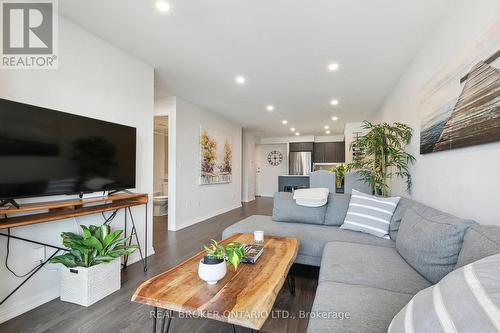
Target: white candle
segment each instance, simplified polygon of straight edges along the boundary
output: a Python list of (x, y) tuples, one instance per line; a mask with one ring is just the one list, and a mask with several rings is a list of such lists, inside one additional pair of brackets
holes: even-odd
[(257, 231), (254, 231), (254, 241), (257, 243), (263, 243), (264, 241), (264, 231), (259, 230), (255, 230)]

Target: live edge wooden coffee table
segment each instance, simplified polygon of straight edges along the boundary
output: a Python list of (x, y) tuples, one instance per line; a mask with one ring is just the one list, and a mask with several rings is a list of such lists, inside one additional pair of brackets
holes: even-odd
[[(287, 277), (291, 266), (295, 259), (299, 248), (299, 240), (294, 238), (266, 236), (264, 244), (264, 252), (255, 264), (241, 264), (236, 271), (232, 267), (228, 267), (226, 276), (215, 285), (209, 285), (198, 277), (198, 264), (205, 254), (202, 252), (171, 269), (143, 283), (136, 291), (132, 298), (133, 302), (145, 304), (154, 307), (151, 317), (151, 332), (157, 332), (157, 319), (160, 318), (160, 333), (169, 330), (173, 311), (180, 312), (186, 317), (202, 317), (229, 323), (233, 325), (233, 332), (236, 325), (248, 328), (252, 331), (261, 329), (266, 320), (271, 313), (275, 300)], [(221, 243), (237, 242), (248, 244), (253, 243), (253, 234), (235, 234)], [(292, 276), (290, 283), (290, 289), (293, 294), (294, 284)]]

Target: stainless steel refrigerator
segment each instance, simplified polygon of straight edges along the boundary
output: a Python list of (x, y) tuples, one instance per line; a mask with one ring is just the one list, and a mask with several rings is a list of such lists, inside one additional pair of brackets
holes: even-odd
[(311, 173), (312, 165), (312, 152), (289, 152), (289, 175), (308, 175)]

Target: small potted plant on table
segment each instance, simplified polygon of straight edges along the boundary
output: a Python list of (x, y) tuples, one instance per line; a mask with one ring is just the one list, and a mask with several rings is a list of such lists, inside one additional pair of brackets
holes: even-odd
[(81, 225), (83, 232), (82, 236), (69, 232), (62, 232), (63, 244), (68, 250), (67, 254), (56, 256), (51, 259), (50, 263), (60, 263), (64, 266), (61, 270), (61, 300), (85, 306), (89, 306), (121, 288), (121, 256), (132, 254), (138, 247), (134, 245), (125, 244), (130, 237), (121, 238), (123, 230), (112, 231), (109, 225), (94, 226), (94, 225), (87, 226)]
[(227, 272), (226, 261), (236, 269), (245, 255), (245, 249), (243, 245), (236, 242), (232, 242), (224, 246), (225, 245), (220, 244), (213, 239), (212, 242), (209, 246), (203, 246), (207, 254), (200, 260), (198, 273), (200, 278), (211, 285), (215, 284), (225, 276)]

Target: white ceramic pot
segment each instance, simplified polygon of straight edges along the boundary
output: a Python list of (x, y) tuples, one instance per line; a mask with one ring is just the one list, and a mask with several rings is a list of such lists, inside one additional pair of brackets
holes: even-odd
[(209, 284), (212, 285), (216, 284), (219, 280), (223, 279), (226, 274), (227, 270), (225, 261), (215, 264), (207, 264), (203, 263), (203, 258), (199, 264), (198, 274), (201, 279), (205, 281)]

